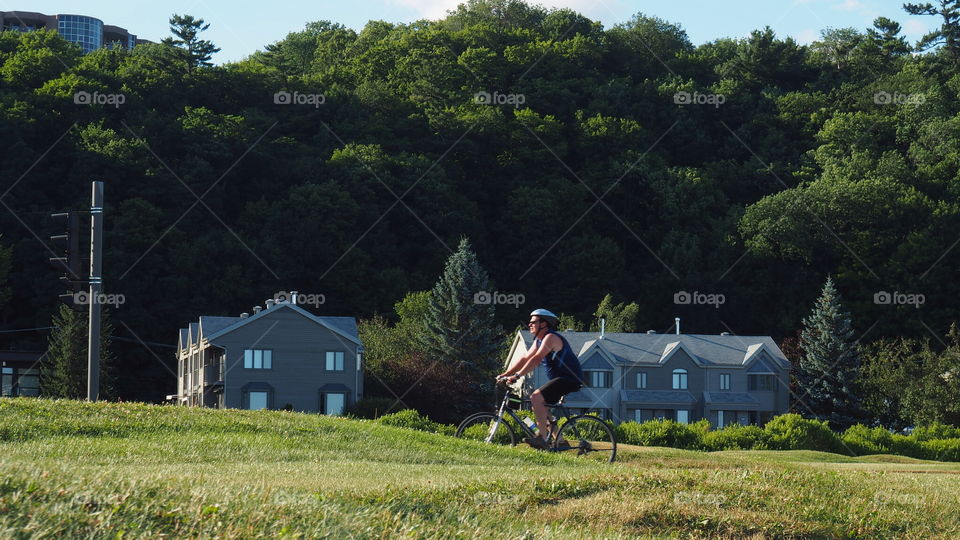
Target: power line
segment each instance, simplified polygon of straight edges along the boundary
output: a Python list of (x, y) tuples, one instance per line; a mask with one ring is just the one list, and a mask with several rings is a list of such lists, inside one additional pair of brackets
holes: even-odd
[(48, 330), (54, 328), (52, 325), (47, 327), (41, 327), (24, 329), (4, 330), (0, 330), (0, 333), (10, 333), (25, 332), (43, 330)]

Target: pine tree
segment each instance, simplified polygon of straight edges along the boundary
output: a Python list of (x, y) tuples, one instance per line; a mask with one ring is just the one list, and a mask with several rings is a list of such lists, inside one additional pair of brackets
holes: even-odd
[(464, 238), (460, 243), (457, 251), (447, 260), (444, 273), (431, 291), (426, 318), (425, 350), (428, 358), (436, 361), (456, 363), (478, 375), (490, 375), (495, 373), (501, 362), (497, 357), (499, 349), (501, 332), (494, 319), (495, 313), (492, 285), (487, 273), (480, 265), (468, 240)]
[(801, 334), (801, 344), (803, 356), (795, 374), (798, 390), (799, 409), (808, 415), (820, 420), (827, 420), (833, 428), (842, 429), (866, 420), (856, 385), (859, 377), (860, 361), (858, 345), (853, 339), (850, 314), (843, 310), (840, 297), (832, 280), (829, 276), (810, 315), (804, 319), (804, 328)]
[(163, 44), (177, 47), (183, 51), (184, 59), (187, 73), (191, 73), (194, 68), (201, 66), (212, 66), (210, 60), (213, 54), (221, 50), (210, 41), (199, 39), (197, 34), (208, 29), (210, 25), (204, 23), (204, 19), (196, 19), (190, 15), (183, 15), (173, 14), (169, 20), (170, 30), (178, 39), (168, 38), (162, 39)]
[(954, 58), (960, 57), (960, 0), (939, 0), (939, 7), (929, 3), (918, 4), (908, 3), (903, 5), (904, 10), (913, 15), (921, 15), (940, 16), (943, 22), (940, 28), (923, 36), (917, 44), (917, 49), (921, 51), (929, 49), (942, 44), (945, 50)]
[[(41, 364), (40, 382), (41, 396), (54, 398), (83, 399), (87, 398), (87, 343), (88, 339), (87, 324), (87, 315), (76, 311), (62, 304), (52, 320), (53, 329), (49, 338), (48, 350)], [(110, 399), (114, 398), (113, 356), (109, 346), (112, 327), (107, 310), (103, 308), (101, 320), (100, 388), (99, 399)]]

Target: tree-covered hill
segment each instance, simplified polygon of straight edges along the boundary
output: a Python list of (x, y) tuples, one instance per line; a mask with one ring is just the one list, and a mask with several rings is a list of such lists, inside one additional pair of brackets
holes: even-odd
[[(610, 29), (569, 10), (547, 10), (516, 0), (471, 0), (441, 20), (404, 25), (372, 20), (359, 33), (328, 20), (309, 24), (240, 63), (208, 67), (173, 41), (87, 53), (50, 32), (0, 32), (0, 247), (11, 248), (0, 327), (22, 329), (49, 326), (59, 288), (46, 236), (53, 233), (48, 213), (89, 205), (89, 181), (106, 181), (105, 288), (127, 299), (113, 314), (117, 337), (173, 344), (177, 329), (201, 314), (238, 314), (282, 289), (324, 294), (322, 312), (368, 317), (391, 309), (409, 291), (429, 290), (461, 237), (469, 238), (497, 288), (586, 321), (599, 301), (610, 292), (616, 300), (639, 303), (639, 327), (666, 331), (679, 315), (685, 332), (794, 335), (828, 274), (847, 299), (857, 334), (869, 340), (896, 336), (942, 335), (956, 317), (960, 79), (952, 42), (916, 52), (905, 42), (897, 25), (881, 16), (872, 28), (825, 30), (821, 40), (807, 47), (760, 28), (746, 39), (724, 39), (694, 47), (681, 26), (643, 13)], [(167, 362), (171, 352), (126, 343), (119, 355), (138, 375), (170, 382), (154, 355)], [(0, 334), (4, 346), (45, 348), (43, 332)], [(522, 317), (522, 309), (498, 307), (498, 318), (508, 330)], [(923, 305), (898, 304), (896, 293), (925, 295)], [(723, 304), (696, 303), (700, 295), (722, 295)], [(676, 294), (690, 292), (691, 303), (677, 303)], [(0, 251), (1, 278), (8, 252)]]

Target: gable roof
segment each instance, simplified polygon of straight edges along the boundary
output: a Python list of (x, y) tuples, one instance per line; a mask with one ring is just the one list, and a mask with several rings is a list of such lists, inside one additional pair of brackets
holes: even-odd
[(362, 345), (359, 339), (355, 319), (351, 317), (319, 317), (312, 314), (297, 305), (287, 302), (282, 302), (251, 316), (242, 319), (238, 318), (235, 322), (203, 337), (209, 341), (234, 331), (254, 321), (275, 313), (282, 309), (289, 309), (312, 321), (357, 345)]
[(577, 355), (581, 362), (582, 369), (611, 370), (617, 361), (613, 355), (603, 347), (603, 340), (596, 339), (587, 341), (581, 346), (580, 351)]
[(199, 322), (191, 322), (188, 326), (188, 333), (187, 340), (188, 346), (198, 343), (199, 339), (199, 333), (198, 335), (199, 326)]
[(747, 370), (748, 373), (755, 374), (776, 374), (776, 370), (772, 367), (762, 358), (756, 358), (754, 362), (750, 366)]
[(691, 359), (695, 363), (699, 365), (705, 365), (710, 362), (700, 358), (682, 341), (676, 341), (667, 344), (659, 361), (660, 365), (665, 365), (668, 361), (680, 351), (684, 351)]
[(200, 316), (199, 321), (199, 334), (202, 338), (206, 338), (222, 329), (230, 326), (241, 319), (238, 317), (206, 316)]
[[(570, 344), (573, 350), (585, 352), (595, 340), (602, 344), (602, 349), (620, 366), (644, 365), (657, 366), (681, 349), (700, 365), (710, 367), (743, 367), (748, 356), (755, 357), (761, 350), (766, 351), (773, 363), (781, 369), (788, 369), (793, 367), (770, 336), (712, 335), (684, 334), (607, 333), (600, 341), (596, 332), (560, 332)], [(528, 348), (532, 342), (532, 335), (527, 331), (519, 331), (518, 336)]]

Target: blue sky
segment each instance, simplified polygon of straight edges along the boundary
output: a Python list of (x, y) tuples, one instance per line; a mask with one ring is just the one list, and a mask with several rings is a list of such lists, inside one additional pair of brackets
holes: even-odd
[[(406, 23), (423, 18), (438, 18), (463, 0), (297, 0), (240, 4), (234, 1), (220, 0), (177, 0), (162, 2), (145, 2), (110, 0), (87, 0), (83, 2), (60, 0), (0, 0), (0, 11), (36, 11), (48, 14), (82, 14), (100, 18), (104, 23), (123, 27), (143, 38), (157, 41), (169, 35), (167, 20), (172, 13), (190, 14), (203, 19), (212, 26), (202, 35), (223, 49), (213, 59), (218, 63), (239, 60), (315, 20), (330, 20), (358, 30), (370, 19)], [(744, 37), (752, 30), (770, 26), (780, 36), (792, 36), (803, 44), (816, 40), (824, 28), (853, 27), (862, 30), (870, 26), (874, 18), (882, 15), (900, 22), (908, 39), (913, 43), (930, 28), (940, 24), (934, 17), (912, 17), (903, 12), (900, 0), (687, 0), (543, 0), (536, 2), (548, 7), (566, 7), (574, 9), (608, 27), (627, 21), (636, 12), (654, 15), (681, 26), (696, 45), (723, 37)]]

